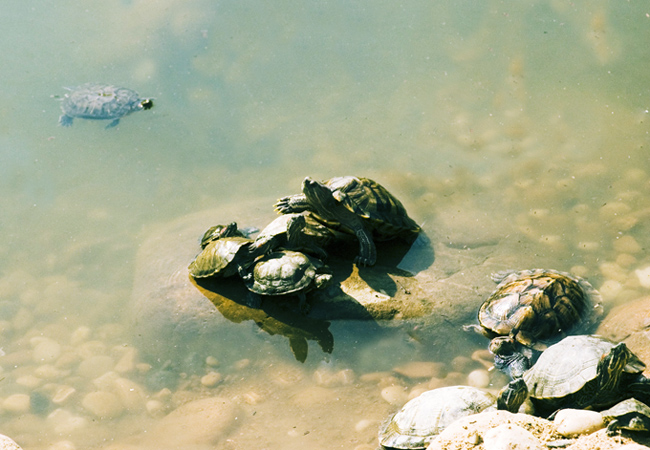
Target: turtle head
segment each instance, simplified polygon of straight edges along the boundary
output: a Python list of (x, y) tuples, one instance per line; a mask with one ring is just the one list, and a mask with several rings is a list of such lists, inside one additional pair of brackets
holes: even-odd
[(296, 214), (289, 218), (287, 222), (287, 228), (286, 235), (288, 243), (291, 247), (295, 247), (299, 245), (301, 239), (302, 231), (306, 225), (305, 215)]
[(528, 396), (528, 388), (523, 378), (517, 378), (506, 385), (499, 393), (497, 397), (497, 408), (500, 410), (506, 410), (516, 414), (521, 406)]
[(336, 202), (336, 200), (333, 196), (332, 190), (326, 185), (310, 178), (311, 177), (306, 177), (303, 181), (302, 186), (302, 190), (308, 201), (317, 211), (330, 210)]
[(140, 107), (145, 110), (148, 110), (154, 107), (153, 99), (147, 98), (149, 99), (143, 99), (139, 104)]
[(631, 351), (627, 347), (625, 343), (619, 343), (612, 348), (608, 354), (602, 356), (598, 364), (597, 371), (599, 382), (599, 392), (616, 389), (620, 380), (621, 376), (628, 361), (632, 355)]

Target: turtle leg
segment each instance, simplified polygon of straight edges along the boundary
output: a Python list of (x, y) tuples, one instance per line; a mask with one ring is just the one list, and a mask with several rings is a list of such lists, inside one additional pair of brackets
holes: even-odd
[(68, 127), (72, 126), (73, 121), (73, 117), (66, 115), (61, 115), (59, 119), (59, 125), (66, 127)]
[(112, 128), (118, 125), (120, 120), (119, 117), (111, 122), (106, 126), (106, 129)]
[(278, 212), (282, 214), (295, 213), (299, 213), (307, 210), (311, 207), (305, 195), (299, 194), (300, 195), (287, 196), (283, 197), (278, 200), (274, 206), (274, 209)]
[(298, 296), (299, 300), (299, 308), (301, 312), (305, 315), (306, 315), (310, 312), (311, 308), (312, 307), (308, 304), (306, 296), (304, 292), (299, 292), (301, 293), (295, 294)]
[(373, 266), (376, 262), (377, 255), (376, 252), (376, 247), (370, 233), (363, 227), (354, 231), (359, 242), (360, 252), (353, 262), (360, 266)]

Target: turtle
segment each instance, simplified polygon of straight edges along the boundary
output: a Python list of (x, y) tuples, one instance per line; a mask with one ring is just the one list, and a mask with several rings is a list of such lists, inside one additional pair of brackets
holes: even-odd
[(221, 225), (221, 224), (210, 227), (204, 234), (201, 239), (201, 248), (204, 249), (210, 242), (221, 238), (228, 237), (235, 237), (249, 238), (242, 231), (238, 229), (236, 221), (226, 225)]
[(612, 436), (616, 434), (618, 430), (623, 429), (635, 431), (650, 432), (650, 407), (634, 398), (630, 398), (620, 402), (608, 409), (600, 412), (605, 422), (608, 423), (607, 428), (607, 435)]
[(628, 349), (625, 343), (616, 344), (599, 336), (579, 335), (569, 336), (550, 346), (540, 356), (536, 363), (519, 378), (512, 381), (501, 390), (498, 396), (498, 406), (515, 413), (523, 401), (529, 396), (537, 413), (541, 414), (563, 408), (583, 409), (588, 408), (596, 410), (609, 407), (624, 398), (631, 384), (638, 383), (639, 379), (646, 379), (641, 374), (645, 367), (644, 363)]
[(408, 402), (396, 413), (381, 425), (379, 432), (379, 442), (383, 447), (401, 449), (422, 449), (427, 447), (431, 441), (449, 425), (460, 418), (486, 411), (496, 410), (496, 400), (493, 395), (478, 388), (467, 386), (449, 386), (426, 391)]
[(313, 255), (321, 259), (327, 258), (327, 253), (322, 247), (325, 245), (335, 236), (336, 232), (328, 228), (313, 218), (312, 214), (306, 211), (302, 213), (290, 213), (279, 216), (266, 226), (259, 234), (255, 240), (253, 246), (265, 247), (270, 250), (285, 249), (305, 252)]
[(150, 98), (141, 98), (138, 93), (130, 89), (107, 84), (93, 83), (87, 83), (73, 88), (65, 88), (71, 92), (65, 94), (62, 100), (61, 107), (63, 113), (59, 119), (59, 124), (67, 127), (71, 126), (74, 118), (80, 118), (98, 120), (112, 120), (106, 128), (116, 127), (122, 117), (137, 111), (151, 109), (154, 101)]
[(359, 242), (360, 249), (359, 253), (354, 262), (362, 266), (373, 266), (376, 262), (376, 247), (373, 239), (386, 240), (398, 237), (412, 238), (420, 232), (420, 228), (414, 220), (409, 217), (402, 203), (382, 186), (371, 179), (351, 176), (333, 177), (322, 183), (306, 177), (302, 184), (302, 194), (284, 197), (275, 204), (275, 210), (283, 214), (310, 211), (327, 226), (335, 228), (339, 227), (344, 231), (355, 235)]
[[(504, 271), (492, 275), (493, 280), (498, 284), (495, 290), (481, 306), (478, 313), (479, 326), (474, 325), (466, 326), (465, 329), (473, 329), (490, 338), (505, 336), (525, 346), (540, 351), (545, 349), (548, 343), (561, 339), (569, 332), (578, 334), (587, 330), (602, 313), (602, 300), (600, 294), (588, 281), (568, 273), (546, 269), (533, 269), (518, 271)], [(508, 363), (519, 364), (518, 372), (521, 367), (523, 355), (516, 351), (499, 354), (501, 350), (512, 351), (514, 343), (510, 346), (502, 346), (507, 341), (503, 341), (490, 344), (490, 350), (495, 354), (497, 366), (508, 372)]]
[(332, 275), (324, 264), (317, 259), (296, 251), (280, 250), (268, 254), (256, 261), (254, 267), (249, 272), (242, 267), (240, 274), (247, 288), (254, 294), (265, 296), (288, 295), (297, 295), (300, 301), (299, 305), (301, 312), (308, 313), (308, 307), (305, 294), (310, 290), (323, 288), (331, 281)]
[(219, 225), (212, 227), (205, 232), (201, 242), (202, 250), (188, 266), (189, 273), (195, 278), (204, 278), (214, 276), (228, 277), (239, 273), (240, 268), (246, 268), (253, 264), (256, 259), (264, 253), (265, 249), (251, 246), (255, 242), (237, 229), (237, 224), (234, 222), (228, 225)]

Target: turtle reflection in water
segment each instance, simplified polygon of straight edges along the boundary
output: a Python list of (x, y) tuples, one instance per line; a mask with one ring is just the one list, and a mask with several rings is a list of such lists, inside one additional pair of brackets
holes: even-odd
[(97, 120), (112, 120), (106, 128), (116, 127), (121, 118), (136, 111), (147, 110), (153, 107), (152, 99), (140, 97), (137, 92), (126, 88), (110, 85), (94, 83), (87, 83), (74, 88), (67, 88), (70, 92), (66, 94), (62, 100), (61, 107), (63, 113), (59, 119), (59, 124), (66, 127), (71, 126), (74, 118), (79, 118)]
[(360, 251), (355, 261), (358, 265), (371, 266), (375, 264), (377, 256), (374, 239), (386, 240), (401, 236), (413, 238), (421, 229), (408, 215), (402, 203), (382, 186), (371, 179), (349, 176), (331, 178), (323, 184), (308, 177), (304, 179), (301, 194), (281, 198), (275, 205), (277, 211), (283, 214), (310, 211), (328, 227), (341, 230), (356, 236), (359, 242)]

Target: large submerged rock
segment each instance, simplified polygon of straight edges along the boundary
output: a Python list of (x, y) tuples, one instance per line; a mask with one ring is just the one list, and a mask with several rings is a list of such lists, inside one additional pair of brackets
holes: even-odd
[(143, 352), (158, 359), (189, 357), (195, 353), (208, 354), (218, 352), (218, 358), (241, 357), (242, 348), (258, 349), (254, 342), (259, 339), (245, 324), (264, 330), (263, 335), (282, 335), (289, 339), (290, 347), (297, 359), (305, 360), (309, 341), (314, 341), (326, 352), (331, 352), (334, 339), (328, 327), (333, 320), (356, 320), (373, 321), (386, 326), (416, 321), (431, 340), (443, 335), (448, 340), (451, 332), (461, 333), (460, 324), (473, 321), (479, 305), (495, 286), (488, 275), (498, 270), (529, 266), (525, 240), (499, 220), (481, 211), (437, 211), (435, 220), (424, 223), (421, 236), (411, 245), (396, 240), (378, 244), (378, 260), (376, 266), (357, 268), (352, 262), (359, 249), (355, 241), (331, 250), (327, 263), (334, 273), (333, 282), (328, 288), (307, 294), (312, 309), (306, 317), (298, 311), (296, 299), (290, 296), (266, 298), (259, 310), (246, 307), (247, 291), (239, 277), (195, 282), (188, 274), (187, 266), (199, 251), (199, 239), (209, 226), (236, 221), (240, 227), (263, 227), (277, 216), (272, 210), (273, 198), (245, 203), (226, 204), (217, 209), (198, 212), (148, 230), (138, 253), (133, 298), (135, 328)]

